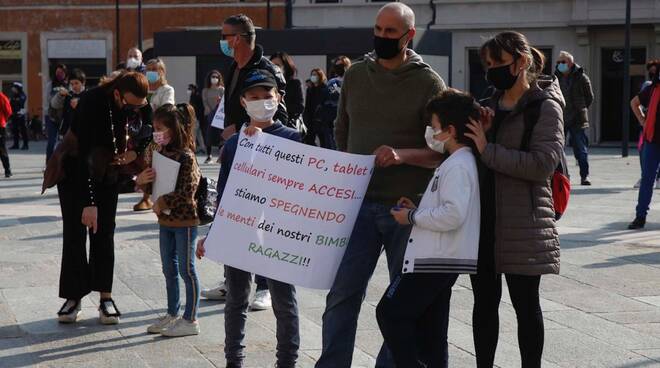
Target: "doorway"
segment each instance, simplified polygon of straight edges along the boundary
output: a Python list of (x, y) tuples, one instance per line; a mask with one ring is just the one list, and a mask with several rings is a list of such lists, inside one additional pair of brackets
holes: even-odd
[[(623, 95), (624, 63), (624, 48), (601, 48), (601, 55), (601, 138), (601, 142), (612, 141), (622, 141), (622, 120), (623, 108), (630, 113), (629, 141), (637, 142), (639, 133), (639, 127), (627, 101), (622, 101)], [(645, 79), (646, 48), (641, 47), (631, 49), (630, 81), (631, 91), (631, 98), (638, 93)]]

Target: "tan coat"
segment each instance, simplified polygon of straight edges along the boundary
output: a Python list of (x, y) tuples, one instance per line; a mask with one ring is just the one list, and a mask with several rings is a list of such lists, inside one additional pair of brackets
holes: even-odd
[[(495, 236), (495, 262), (496, 272), (525, 275), (558, 274), (560, 266), (560, 250), (559, 237), (555, 222), (551, 186), (551, 177), (560, 160), (564, 145), (563, 122), (563, 112), (564, 100), (556, 77), (542, 79), (523, 95), (514, 109), (501, 124), (498, 130), (495, 143), (489, 143), (481, 156), (483, 163), (495, 172), (495, 203), (496, 213)], [(533, 131), (529, 145), (529, 152), (520, 151), (524, 126), (523, 110), (528, 104), (543, 98), (539, 119)], [(497, 94), (491, 103), (496, 103), (499, 99)]]

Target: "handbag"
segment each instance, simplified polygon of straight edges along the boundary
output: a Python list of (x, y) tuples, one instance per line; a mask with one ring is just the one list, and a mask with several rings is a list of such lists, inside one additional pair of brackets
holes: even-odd
[(48, 189), (60, 183), (65, 177), (64, 162), (67, 157), (73, 157), (77, 156), (78, 144), (77, 138), (70, 129), (64, 136), (62, 140), (55, 149), (47, 163), (44, 173), (44, 180), (42, 184), (42, 194)]
[(217, 183), (215, 180), (202, 176), (201, 175), (195, 197), (197, 204), (197, 212), (200, 223), (200, 225), (205, 225), (210, 223), (213, 221), (217, 208), (217, 198), (218, 200)]

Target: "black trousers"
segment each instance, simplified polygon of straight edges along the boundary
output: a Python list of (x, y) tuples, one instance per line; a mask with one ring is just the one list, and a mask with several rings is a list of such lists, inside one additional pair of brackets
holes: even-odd
[[(495, 272), (493, 247), (484, 247), (482, 242), (480, 246), (478, 273), (470, 276), (474, 297), (473, 322), (473, 335), (478, 368), (489, 368), (493, 366), (498, 341), (499, 329), (499, 315), (498, 311), (502, 292), (502, 275)], [(541, 361), (544, 342), (544, 326), (539, 293), (540, 275), (532, 276), (505, 274), (511, 300), (517, 317), (519, 346), (522, 364), (522, 368), (532, 368), (541, 367)]]
[(67, 170), (67, 178), (58, 185), (58, 191), (63, 221), (63, 247), (59, 293), (61, 298), (78, 300), (93, 291), (106, 292), (112, 292), (114, 265), (114, 242), (115, 220), (118, 197), (117, 185), (97, 186), (96, 196), (98, 212), (98, 229), (96, 235), (89, 231), (90, 249), (89, 260), (87, 256), (86, 245), (88, 230), (81, 222), (83, 205), (79, 199), (80, 187), (74, 175), (68, 176), (71, 170)]
[(448, 367), (448, 348), (447, 337), (451, 292), (452, 287), (457, 280), (458, 274), (438, 273), (415, 273), (399, 275), (393, 280), (380, 301), (376, 309), (378, 323), (386, 344), (390, 351), (397, 368), (443, 368)]
[(6, 146), (6, 128), (0, 128), (0, 160), (2, 163), (5, 173), (11, 173), (10, 164), (8, 153)]
[(12, 118), (11, 129), (13, 137), (13, 147), (18, 149), (20, 140), (19, 134), (23, 137), (23, 146), (28, 148), (28, 140), (29, 142), (28, 136), (25, 116), (20, 116)]

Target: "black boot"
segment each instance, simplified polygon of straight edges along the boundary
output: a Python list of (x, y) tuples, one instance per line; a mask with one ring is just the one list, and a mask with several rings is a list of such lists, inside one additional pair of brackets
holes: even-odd
[(646, 220), (645, 218), (637, 217), (628, 225), (628, 229), (632, 230), (643, 229), (645, 225)]
[(11, 171), (5, 171), (5, 178), (9, 178), (13, 176), (11, 175), (13, 175)]

